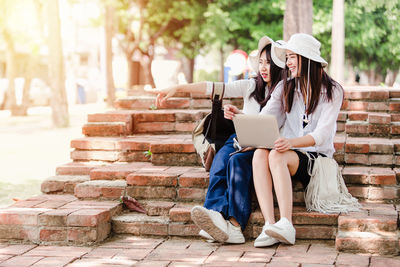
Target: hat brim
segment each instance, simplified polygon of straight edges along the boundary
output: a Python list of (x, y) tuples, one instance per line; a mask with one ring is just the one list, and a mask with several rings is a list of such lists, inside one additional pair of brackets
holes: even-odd
[(283, 42), (280, 44), (275, 43), (273, 50), (274, 50), (276, 55), (282, 60), (286, 60), (286, 50), (289, 50), (295, 53), (304, 57), (320, 63), (321, 63), (322, 67), (326, 67), (328, 64), (320, 55), (314, 54), (310, 54), (309, 51), (303, 51), (294, 45), (291, 44), (286, 42)]
[[(269, 44), (273, 44), (275, 43), (272, 39), (267, 36), (264, 36), (259, 40), (258, 45), (258, 50), (256, 54), (250, 54), (249, 59), (249, 64), (251, 68), (254, 72), (258, 72), (259, 59), (262, 49)], [(272, 60), (278, 67), (283, 68), (285, 67), (285, 61), (283, 61), (273, 53), (271, 48), (271, 58)]]

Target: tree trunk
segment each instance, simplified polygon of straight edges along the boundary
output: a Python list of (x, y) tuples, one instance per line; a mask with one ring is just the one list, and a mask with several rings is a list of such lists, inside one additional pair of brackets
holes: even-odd
[(48, 39), (49, 53), (48, 57), (49, 65), (49, 74), (50, 86), (52, 89), (52, 97), (51, 101), (52, 113), (52, 118), (54, 126), (59, 127), (69, 127), (69, 117), (67, 100), (65, 87), (65, 83), (63, 55), (60, 27), (59, 9), (58, 1), (54, 1), (46, 1), (47, 8), (48, 28)]
[(287, 41), (293, 33), (303, 33), (312, 34), (313, 14), (313, 9), (312, 0), (286, 0), (286, 6), (284, 16), (284, 24), (283, 28), (284, 34), (284, 40)]
[(383, 80), (383, 78), (379, 71), (379, 69), (372, 69), (367, 72), (368, 76), (368, 84), (371, 85), (379, 85)]
[(129, 90), (133, 87), (134, 83), (134, 79), (135, 80), (132, 74), (133, 74), (134, 62), (132, 60), (130, 55), (128, 54), (126, 55), (127, 65), (128, 73), (127, 86), (127, 90)]
[[(146, 77), (147, 83), (151, 85), (154, 89), (155, 88), (155, 84), (152, 73), (151, 68), (152, 62), (154, 59), (154, 47), (155, 47), (154, 43), (153, 43), (149, 45), (148, 50), (148, 55), (147, 57), (148, 61), (147, 63), (143, 69), (146, 69)], [(141, 60), (141, 64), (143, 64), (143, 60)], [(142, 57), (143, 59), (143, 54)]]
[(147, 83), (151, 85), (153, 89), (154, 87), (155, 89), (155, 84), (152, 74), (151, 67), (153, 59), (153, 58), (152, 56), (148, 57), (148, 61), (144, 69), (148, 70), (145, 72), (147, 72), (146, 77)]
[(189, 76), (187, 81), (189, 82), (187, 83), (193, 83), (194, 73), (195, 58), (190, 58), (189, 61)]
[(114, 8), (108, 4), (105, 9), (105, 44), (106, 58), (105, 56), (106, 62), (106, 77), (107, 99), (107, 105), (112, 107), (115, 100), (115, 87), (113, 77), (112, 60), (113, 56), (112, 55), (112, 45), (114, 14)]
[(219, 51), (220, 53), (220, 76), (219, 78), (220, 82), (224, 82), (224, 54), (223, 47), (220, 47)]
[(4, 99), (2, 106), (2, 109), (10, 109), (12, 113), (16, 106), (15, 82), (16, 74), (16, 58), (14, 46), (14, 43), (11, 36), (7, 30), (3, 28), (3, 35), (6, 46), (6, 75), (8, 82), (8, 87)]
[(388, 86), (393, 87), (394, 84), (396, 80), (397, 76), (399, 72), (399, 70), (392, 71), (394, 70), (389, 70), (386, 76), (385, 80), (385, 84)]
[(332, 23), (332, 38), (331, 57), (330, 72), (332, 77), (339, 83), (343, 84), (344, 80), (344, 61), (345, 57), (344, 52), (345, 52), (344, 43), (345, 34), (344, 27), (344, 0), (333, 0), (333, 11), (332, 16), (333, 20)]

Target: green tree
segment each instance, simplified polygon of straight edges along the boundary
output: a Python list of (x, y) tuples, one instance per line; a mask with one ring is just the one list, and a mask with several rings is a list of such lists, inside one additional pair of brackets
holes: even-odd
[[(12, 115), (27, 115), (27, 110), (30, 103), (29, 93), (32, 77), (39, 77), (47, 82), (47, 67), (39, 63), (39, 46), (45, 43), (41, 30), (41, 12), (39, 0), (0, 0), (0, 42), (5, 43), (5, 55), (6, 75), (8, 82), (8, 87), (5, 94), (3, 102), (0, 106), (1, 109), (10, 109)], [(16, 77), (23, 77), (24, 81), (22, 97), (21, 105), (17, 105), (15, 82)]]
[(258, 41), (262, 36), (267, 35), (276, 40), (282, 39), (283, 19), (285, 1), (281, 0), (247, 1), (241, 0), (216, 0), (209, 4), (205, 15), (206, 21), (202, 28), (202, 32), (201, 37), (204, 41), (207, 47), (215, 47), (220, 51), (221, 57), (221, 71), (220, 80), (223, 74), (224, 54), (224, 49), (228, 44), (235, 49), (240, 49), (249, 52), (257, 48)]
[(397, 73), (400, 67), (400, 49), (399, 45), (400, 39), (400, 26), (398, 22), (400, 15), (400, 2), (395, 0), (382, 1), (364, 0), (349, 0), (345, 2), (345, 43), (346, 55), (351, 61), (354, 67), (362, 71), (366, 71), (369, 77), (369, 84), (378, 84), (382, 82), (389, 71)]
[[(117, 9), (118, 27), (118, 31), (121, 35), (120, 42), (122, 48), (126, 55), (128, 62), (128, 73), (131, 74), (134, 62), (131, 60), (135, 55), (139, 55), (139, 61), (145, 71), (146, 81), (154, 86), (154, 81), (151, 72), (151, 64), (154, 58), (154, 49), (157, 44), (172, 45), (178, 43), (181, 45), (181, 54), (193, 59), (202, 45), (199, 39), (199, 30), (196, 26), (201, 25), (201, 16), (206, 7), (206, 2), (199, 0), (185, 0), (175, 1), (153, 0), (138, 0), (134, 1), (124, 0), (115, 0), (113, 3)], [(132, 81), (130, 81), (128, 86), (132, 86)]]

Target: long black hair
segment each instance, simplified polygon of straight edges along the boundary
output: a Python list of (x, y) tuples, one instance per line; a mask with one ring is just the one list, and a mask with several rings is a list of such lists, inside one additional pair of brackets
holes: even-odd
[(336, 88), (343, 91), (343, 88), (325, 72), (320, 62), (314, 61), (297, 54), (298, 69), (300, 67), (300, 76), (290, 80), (290, 72), (287, 66), (283, 72), (283, 80), (288, 82), (284, 82), (284, 93), (285, 111), (290, 112), (292, 107), (296, 84), (299, 83), (300, 85), (300, 89), (305, 98), (304, 92), (307, 90), (308, 64), (310, 61), (310, 71), (309, 76), (310, 78), (309, 85), (311, 89), (311, 95), (308, 100), (308, 106), (306, 112), (307, 116), (308, 115), (314, 112), (318, 104), (320, 98), (322, 86), (326, 87), (326, 95), (324, 94), (326, 98), (325, 101), (332, 101), (333, 95), (333, 90)]
[[(271, 57), (271, 44), (267, 44), (260, 52), (260, 56), (265, 50), (266, 54), (266, 58), (270, 63), (270, 71), (269, 75), (271, 80), (271, 85), (269, 88), (266, 83), (263, 79), (259, 71), (257, 69), (257, 76), (255, 79), (256, 83), (256, 87), (254, 91), (250, 94), (249, 98), (253, 97), (260, 105), (260, 111), (264, 107), (270, 98), (273, 91), (276, 86), (282, 78), (282, 69), (276, 65), (273, 61)], [(268, 89), (268, 93), (265, 97), (265, 90)]]

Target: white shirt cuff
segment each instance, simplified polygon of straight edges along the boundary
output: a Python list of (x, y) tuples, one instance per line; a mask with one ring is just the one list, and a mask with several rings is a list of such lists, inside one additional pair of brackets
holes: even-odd
[(315, 142), (315, 145), (313, 146), (318, 146), (322, 145), (322, 140), (323, 142), (322, 138), (318, 137), (320, 136), (318, 135), (313, 132), (308, 134), (311, 135), (313, 138)]

